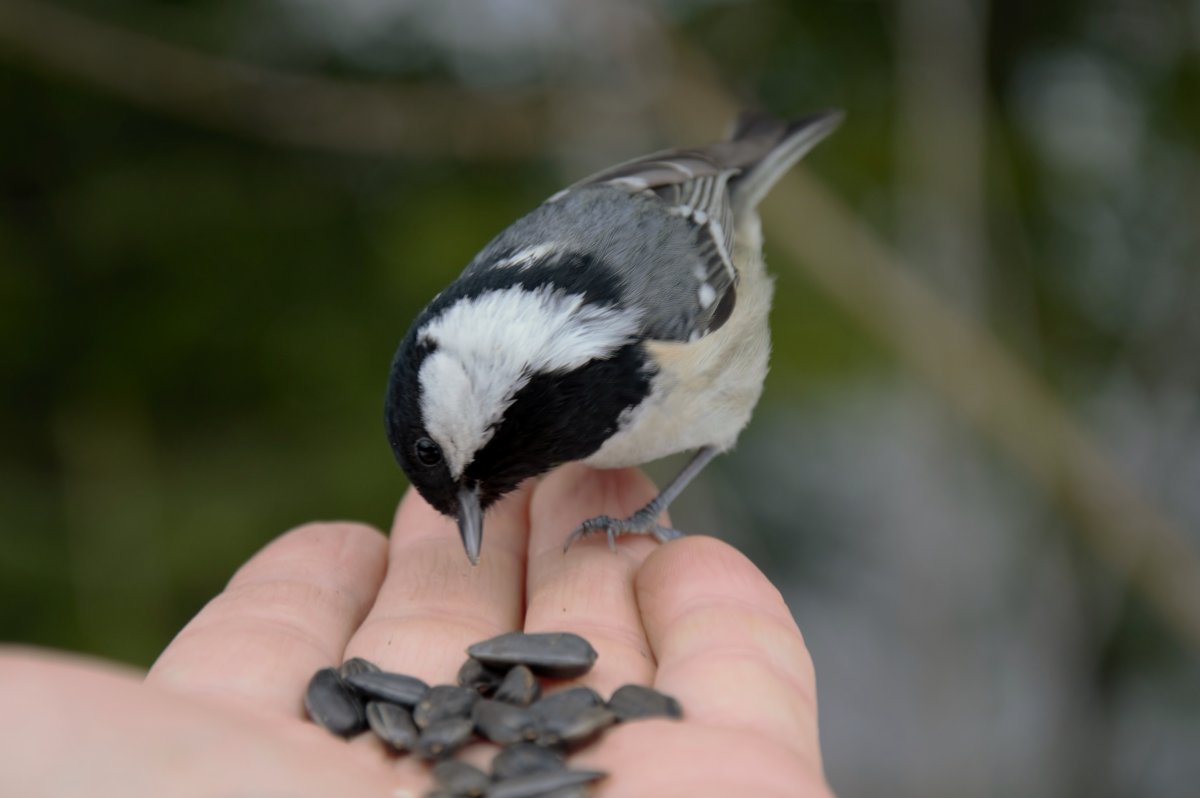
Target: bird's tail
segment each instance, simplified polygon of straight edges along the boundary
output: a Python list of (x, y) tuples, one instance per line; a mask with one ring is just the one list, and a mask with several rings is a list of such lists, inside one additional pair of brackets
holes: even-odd
[(817, 113), (789, 122), (785, 122), (762, 112), (744, 112), (739, 116), (726, 147), (755, 149), (763, 154), (745, 166), (745, 171), (731, 183), (734, 216), (739, 218), (745, 213), (755, 208), (779, 179), (804, 155), (838, 127), (845, 115), (839, 109)]

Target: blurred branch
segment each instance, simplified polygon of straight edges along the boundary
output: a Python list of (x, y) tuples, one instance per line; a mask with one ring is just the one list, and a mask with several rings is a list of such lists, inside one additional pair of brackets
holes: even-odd
[[(799, 169), (783, 179), (764, 204), (763, 212), (771, 243), (783, 249), (811, 281), (925, 379), (953, 407), (1003, 451), (1023, 465), (1047, 492), (1063, 501), (1078, 519), (1072, 527), (1118, 576), (1129, 581), (1179, 637), (1200, 653), (1200, 559), (1182, 530), (1129, 480), (1040, 380), (990, 332), (956, 310), (919, 278), (842, 203), (817, 181)], [(672, 103), (661, 110), (677, 136), (689, 139), (736, 113), (738, 105), (719, 89), (714, 70), (694, 53), (686, 55), (685, 77), (672, 89)]]
[(897, 165), (903, 190), (898, 197), (899, 250), (943, 296), (982, 319), (987, 307), (987, 266), (984, 162), (986, 133), (985, 88), (986, 31), (989, 0), (903, 0), (895, 4), (897, 95)]
[[(785, 249), (810, 280), (924, 378), (946, 401), (1074, 511), (1084, 542), (1136, 588), (1178, 634), (1200, 652), (1200, 561), (1179, 528), (1129, 481), (1042, 382), (985, 329), (952, 308), (823, 187), (799, 170), (784, 180), (764, 206), (772, 243)], [(0, 5), (0, 48), (38, 68), (65, 74), (152, 110), (219, 129), (294, 146), (364, 154), (508, 159), (546, 152), (546, 97), (513, 99), (505, 102), (450, 86), (422, 87), (379, 86), (288, 75), (200, 54), (97, 22), (35, 0), (4, 0)], [(721, 89), (714, 69), (695, 53), (677, 46), (677, 74), (658, 107), (661, 125), (678, 141), (697, 140), (734, 116), (738, 106)]]
[(113, 26), (37, 0), (3, 0), (0, 4), (0, 53), (45, 71), (56, 72), (94, 86), (144, 108), (206, 126), (287, 145), (373, 155), (455, 155), (472, 159), (534, 155), (543, 151), (538, 121), (543, 115), (529, 97), (501, 100), (450, 86), (377, 85), (293, 75), (209, 56)]

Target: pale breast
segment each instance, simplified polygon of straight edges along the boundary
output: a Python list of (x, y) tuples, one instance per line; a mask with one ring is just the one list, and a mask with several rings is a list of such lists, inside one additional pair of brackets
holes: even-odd
[(696, 342), (650, 342), (645, 345), (659, 367), (651, 395), (642, 404), (628, 411), (619, 431), (585, 462), (595, 467), (608, 468), (637, 465), (676, 453), (711, 445), (723, 450), (731, 447), (747, 423), (760, 396), (768, 365), (770, 345), (768, 318), (774, 285), (763, 267), (757, 224), (749, 230), (741, 231), (734, 259), (741, 274), (735, 308), (727, 322), (718, 330)]

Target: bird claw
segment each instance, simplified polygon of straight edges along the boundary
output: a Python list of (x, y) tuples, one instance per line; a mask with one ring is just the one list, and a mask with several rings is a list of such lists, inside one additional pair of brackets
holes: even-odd
[(672, 528), (663, 526), (657, 523), (656, 516), (643, 510), (626, 519), (618, 519), (605, 515), (594, 517), (586, 520), (571, 532), (564, 545), (564, 553), (580, 538), (603, 531), (606, 535), (610, 550), (615, 552), (617, 537), (623, 535), (651, 535), (661, 543), (681, 537), (683, 533)]

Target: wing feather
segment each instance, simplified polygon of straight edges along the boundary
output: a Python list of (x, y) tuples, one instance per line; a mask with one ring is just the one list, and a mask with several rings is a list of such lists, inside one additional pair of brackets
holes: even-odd
[(722, 151), (718, 148), (663, 151), (616, 165), (582, 180), (559, 195), (583, 186), (607, 185), (623, 189), (631, 193), (648, 195), (663, 203), (665, 212), (688, 221), (694, 233), (697, 262), (691, 271), (696, 281), (694, 295), (695, 306), (687, 316), (687, 323), (653, 332), (662, 337), (693, 340), (709, 333), (727, 318), (735, 300), (738, 275), (732, 260), (733, 238), (735, 227), (729, 182), (742, 171), (742, 165), (716, 157)]
[[(659, 151), (602, 170), (552, 196), (542, 208), (550, 213), (555, 206), (581, 224), (613, 225), (606, 234), (599, 229), (592, 233), (601, 249), (607, 246), (625, 253), (616, 267), (627, 285), (635, 286), (634, 295), (644, 298), (647, 337), (660, 340), (694, 340), (719, 328), (729, 316), (736, 301), (738, 271), (733, 261), (734, 237), (741, 218), (748, 214), (776, 180), (840, 121), (840, 113), (821, 113), (788, 123), (765, 114), (751, 112), (740, 116), (729, 139), (705, 147)], [(630, 221), (597, 199), (590, 203), (582, 197), (596, 188), (614, 189), (650, 203), (649, 213), (656, 209), (687, 224), (683, 227), (665, 223), (658, 228), (679, 231), (668, 251), (652, 252), (628, 242), (636, 234), (621, 227)], [(536, 250), (522, 249), (520, 255)]]

